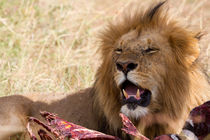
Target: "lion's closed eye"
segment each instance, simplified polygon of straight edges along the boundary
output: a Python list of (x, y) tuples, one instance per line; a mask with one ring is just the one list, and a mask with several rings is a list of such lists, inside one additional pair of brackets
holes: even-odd
[(116, 54), (121, 54), (122, 53), (122, 49), (118, 48), (114, 50)]
[(148, 48), (144, 50), (143, 49), (143, 54), (151, 54), (155, 53), (159, 51), (159, 49), (155, 48)]

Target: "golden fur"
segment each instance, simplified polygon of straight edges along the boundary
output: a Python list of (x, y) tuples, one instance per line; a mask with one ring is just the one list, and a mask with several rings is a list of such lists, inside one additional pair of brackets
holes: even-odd
[[(152, 90), (152, 100), (148, 107), (148, 112), (142, 116), (137, 118), (130, 117), (141, 132), (148, 137), (152, 138), (158, 135), (170, 133), (176, 133), (180, 131), (189, 112), (192, 108), (210, 99), (209, 85), (199, 67), (197, 61), (199, 54), (199, 47), (198, 42), (199, 34), (191, 31), (179, 25), (176, 21), (168, 20), (167, 14), (164, 12), (163, 3), (159, 4), (150, 8), (145, 12), (140, 12), (132, 13), (132, 15), (126, 14), (121, 22), (117, 23), (110, 23), (102, 33), (100, 37), (101, 41), (101, 45), (99, 49), (102, 55), (102, 63), (96, 74), (96, 79), (93, 87), (72, 95), (49, 95), (43, 94), (29, 95), (25, 97), (18, 95), (0, 98), (0, 139), (5, 140), (7, 137), (20, 132), (24, 132), (27, 120), (27, 116), (32, 116), (39, 117), (39, 111), (44, 110), (56, 113), (62, 118), (89, 128), (94, 129), (128, 139), (121, 131), (122, 124), (119, 115), (121, 107), (121, 95), (118, 83), (119, 72), (116, 69), (116, 60), (128, 61), (132, 60), (139, 64), (135, 71), (130, 72), (139, 85), (145, 88)], [(141, 54), (149, 45), (153, 45), (160, 50), (152, 54)], [(10, 129), (5, 130), (6, 126), (8, 128), (14, 128), (14, 130)]]
[[(120, 23), (110, 23), (101, 35), (101, 50), (103, 62), (96, 75), (96, 81), (94, 87), (96, 91), (96, 95), (95, 103), (100, 105), (99, 108), (101, 115), (105, 117), (112, 130), (118, 130), (121, 126), (121, 121), (118, 116), (120, 109), (120, 91), (114, 79), (117, 74), (115, 63), (118, 59), (125, 61), (135, 61), (142, 66), (134, 72), (133, 72), (137, 79), (143, 79), (144, 83), (139, 80), (139, 85), (149, 89), (153, 86), (157, 84), (157, 96), (149, 106), (149, 113), (138, 120), (138, 118), (136, 124), (142, 133), (151, 138), (158, 135), (162, 134), (179, 132), (190, 110), (194, 107), (210, 99), (209, 86), (196, 61), (199, 55), (199, 47), (198, 42), (200, 37), (200, 33), (195, 33), (181, 26), (174, 20), (168, 20), (168, 17), (162, 6), (163, 3), (160, 3), (154, 7), (149, 8), (146, 12), (137, 12), (132, 15), (126, 14), (125, 15)], [(135, 40), (137, 40), (139, 47), (146, 47), (143, 42), (145, 38), (150, 40), (150, 36), (156, 41), (161, 52), (147, 56), (141, 56), (140, 58), (139, 50), (135, 48)], [(122, 48), (124, 52), (119, 53), (115, 51)], [(143, 61), (133, 58), (136, 52), (139, 59)], [(152, 84), (150, 79), (148, 75), (152, 76)]]

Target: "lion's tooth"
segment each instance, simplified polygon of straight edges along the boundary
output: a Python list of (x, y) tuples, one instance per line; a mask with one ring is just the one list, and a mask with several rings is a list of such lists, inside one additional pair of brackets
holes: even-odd
[(126, 99), (128, 98), (128, 95), (124, 89), (123, 88), (123, 93)]
[(140, 98), (140, 92), (138, 88), (137, 90), (136, 97), (139, 98)]

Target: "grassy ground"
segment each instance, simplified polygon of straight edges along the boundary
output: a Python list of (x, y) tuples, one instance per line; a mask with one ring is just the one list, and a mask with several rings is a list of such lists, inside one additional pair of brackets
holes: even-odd
[[(100, 63), (99, 57), (96, 53), (97, 47), (97, 33), (111, 18), (116, 16), (123, 8), (130, 4), (139, 5), (139, 7), (144, 7), (155, 1), (153, 0), (108, 0), (104, 1), (100, 0), (18, 0), (0, 0), (0, 96), (14, 94), (19, 94), (41, 92), (71, 92), (86, 87), (90, 86), (93, 82), (96, 69)], [(188, 22), (194, 28), (203, 30), (209, 33), (210, 29), (210, 8), (210, 0), (169, 0), (170, 9), (173, 14), (182, 17), (183, 22)], [(203, 63), (208, 73), (210, 73), (210, 63), (209, 59), (210, 47), (210, 36), (206, 35), (201, 42)]]

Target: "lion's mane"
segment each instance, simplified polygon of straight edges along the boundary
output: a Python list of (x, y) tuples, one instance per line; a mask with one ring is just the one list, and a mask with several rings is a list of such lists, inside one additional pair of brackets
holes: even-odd
[[(173, 56), (168, 56), (166, 62), (165, 69), (165, 73), (161, 75), (162, 79), (155, 79), (159, 82), (158, 90), (160, 94), (158, 96), (156, 101), (152, 102), (153, 106), (150, 109), (153, 113), (135, 122), (138, 126), (141, 132), (149, 137), (153, 137), (162, 133), (174, 133), (180, 130), (187, 115), (192, 108), (208, 99), (210, 100), (208, 90), (202, 90), (210, 88), (209, 87), (197, 63), (197, 59), (199, 55), (199, 49), (198, 42), (200, 37), (199, 33), (190, 31), (187, 27), (181, 26), (174, 20), (169, 20), (167, 13), (163, 6), (164, 2), (163, 2), (149, 8), (146, 12), (142, 12), (136, 9), (136, 12), (124, 14), (121, 21), (117, 23), (113, 22), (109, 23), (101, 34), (100, 33), (101, 44), (99, 48), (103, 61), (97, 72), (93, 89), (95, 93), (94, 98), (94, 106), (97, 113), (99, 113), (98, 120), (100, 124), (101, 131), (105, 131), (112, 134), (114, 133), (118, 135), (120, 129), (122, 125), (119, 115), (121, 105), (120, 96), (120, 90), (117, 86), (114, 80), (114, 68), (115, 66), (112, 55), (116, 41), (123, 35), (134, 29), (140, 34), (145, 30), (159, 30), (164, 31), (163, 35), (168, 41), (174, 54)], [(166, 122), (160, 121), (160, 117), (165, 120), (172, 121), (171, 124), (164, 124)], [(148, 125), (149, 121), (152, 125)], [(161, 123), (164, 125), (156, 125)]]

